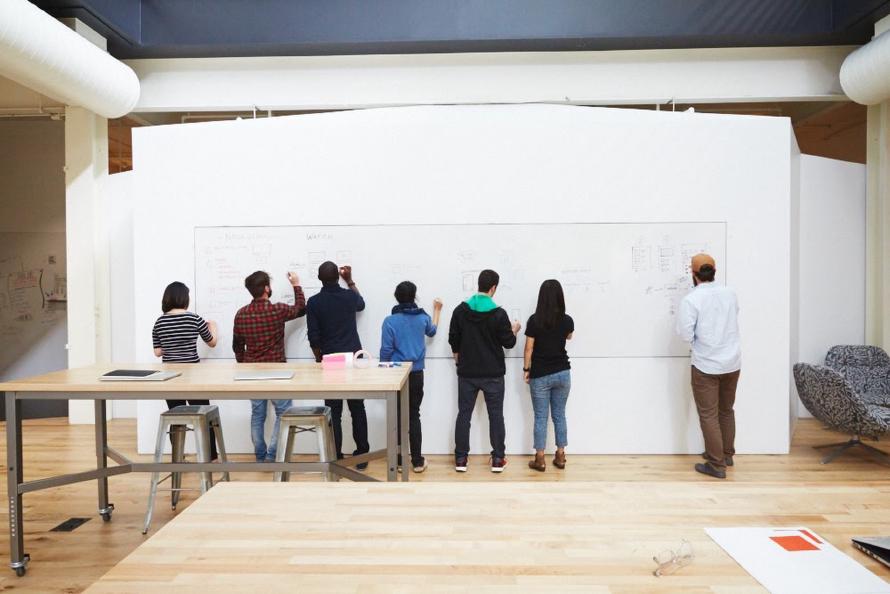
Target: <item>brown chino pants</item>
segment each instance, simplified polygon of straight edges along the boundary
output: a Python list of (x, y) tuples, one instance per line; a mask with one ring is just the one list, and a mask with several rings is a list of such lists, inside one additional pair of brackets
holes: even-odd
[(693, 366), (691, 370), (691, 380), (694, 398), (697, 408), (705, 444), (706, 459), (714, 468), (725, 469), (725, 457), (734, 455), (735, 421), (733, 408), (740, 371), (724, 374), (713, 375), (704, 373)]

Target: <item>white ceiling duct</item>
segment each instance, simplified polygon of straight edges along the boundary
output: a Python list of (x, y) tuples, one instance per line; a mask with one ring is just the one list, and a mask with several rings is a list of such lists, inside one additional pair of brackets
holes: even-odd
[(840, 72), (840, 79), (841, 85), (846, 95), (856, 102), (865, 105), (872, 105), (890, 99), (890, 31), (886, 31), (852, 53), (844, 60)]
[(0, 0), (0, 74), (34, 90), (69, 105), (82, 107), (108, 118), (120, 117), (130, 112), (138, 100), (140, 91), (139, 80), (133, 70), (35, 6), (26, 0)]

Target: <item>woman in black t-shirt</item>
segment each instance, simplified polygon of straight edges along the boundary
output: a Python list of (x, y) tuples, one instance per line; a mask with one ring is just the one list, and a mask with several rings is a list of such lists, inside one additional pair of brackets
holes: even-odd
[(570, 365), (565, 347), (567, 339), (571, 339), (574, 329), (574, 321), (565, 312), (565, 303), (563, 290), (559, 282), (553, 279), (544, 281), (540, 287), (536, 311), (529, 319), (526, 326), (526, 341), (524, 355), (524, 380), (529, 384), (534, 412), (534, 438), (535, 458), (529, 462), (529, 467), (542, 472), (546, 469), (545, 450), (547, 431), (548, 408), (553, 420), (557, 448), (552, 464), (561, 469), (565, 467), (566, 460), (564, 448), (567, 444), (567, 428), (565, 408), (571, 386)]

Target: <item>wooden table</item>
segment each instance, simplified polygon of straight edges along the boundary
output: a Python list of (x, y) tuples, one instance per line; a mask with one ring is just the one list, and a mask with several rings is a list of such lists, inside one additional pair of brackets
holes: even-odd
[[(5, 392), (10, 543), (10, 567), (20, 576), (24, 575), (30, 558), (23, 549), (22, 497), (24, 493), (95, 479), (98, 485), (98, 510), (104, 521), (110, 521), (114, 507), (108, 500), (108, 477), (129, 472), (260, 472), (301, 471), (330, 472), (356, 481), (374, 481), (370, 477), (345, 466), (385, 457), (387, 461), (387, 479), (397, 481), (398, 431), (406, 448), (408, 443), (408, 377), (410, 367), (324, 370), (316, 363), (289, 363), (239, 364), (232, 362), (212, 362), (199, 364), (134, 365), (99, 365), (61, 371), (0, 384), (0, 392)], [(239, 463), (134, 463), (107, 444), (106, 400), (188, 398), (220, 400), (239, 400), (247, 398), (246, 394), (276, 399), (315, 400), (327, 398), (348, 398), (350, 394), (365, 398), (386, 400), (387, 447), (339, 462)], [(97, 468), (89, 471), (24, 482), (23, 473), (21, 402), (26, 399), (95, 400), (95, 437)], [(181, 372), (180, 376), (164, 382), (103, 382), (97, 378), (115, 368), (171, 370)], [(296, 372), (291, 380), (234, 381), (234, 372), (251, 369), (287, 369)], [(401, 406), (401, 428), (397, 427), (397, 406)], [(408, 481), (408, 465), (403, 465), (402, 480)], [(108, 457), (118, 464), (108, 467)]]
[[(87, 590), (94, 593), (165, 591), (188, 592), (493, 592), (765, 592), (764, 588), (703, 532), (705, 527), (806, 525), (879, 575), (887, 576), (887, 569), (849, 547), (849, 536), (881, 534), (890, 520), (887, 487), (851, 487), (846, 485), (710, 482), (595, 482), (460, 482), (443, 483), (223, 483), (191, 505)], [(655, 554), (678, 546), (681, 539), (689, 540), (696, 556), (692, 564), (662, 578), (653, 576)]]

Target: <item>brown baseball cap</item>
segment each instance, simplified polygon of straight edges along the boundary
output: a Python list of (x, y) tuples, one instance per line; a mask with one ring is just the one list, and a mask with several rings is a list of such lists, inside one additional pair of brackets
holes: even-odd
[(705, 253), (700, 253), (692, 256), (691, 266), (692, 272), (698, 272), (703, 265), (708, 264), (716, 269), (716, 265), (715, 261), (713, 257)]

